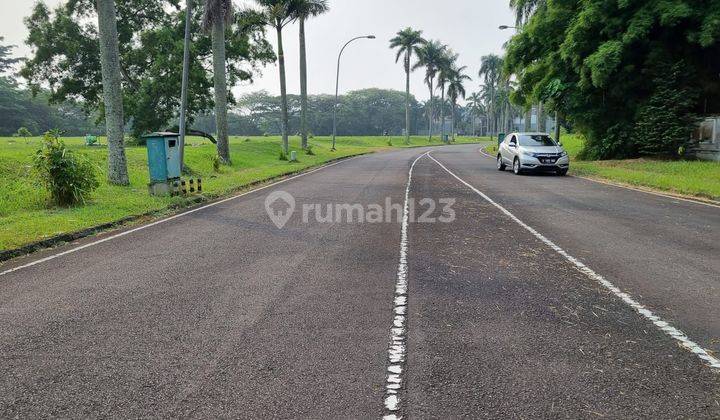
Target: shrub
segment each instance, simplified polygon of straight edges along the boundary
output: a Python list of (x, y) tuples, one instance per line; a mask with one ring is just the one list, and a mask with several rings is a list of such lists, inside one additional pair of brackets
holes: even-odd
[(308, 145), (305, 150), (306, 154), (306, 155), (310, 156), (314, 156), (315, 154), (311, 145)]
[(87, 196), (99, 186), (97, 178), (97, 170), (88, 159), (81, 155), (77, 155), (72, 151), (66, 148), (65, 144), (60, 140), (57, 131), (46, 132), (43, 139), (43, 148), (37, 151), (34, 157), (34, 167), (38, 174), (41, 182), (48, 190), (54, 203), (61, 206), (68, 206), (80, 203), (84, 204)]
[(288, 156), (282, 149), (279, 154), (279, 160), (282, 161), (288, 161)]
[(32, 133), (25, 127), (20, 127), (15, 134), (15, 136), (19, 137), (23, 137), (26, 142), (28, 137), (32, 137)]
[(222, 162), (223, 164), (222, 159), (217, 155), (215, 154), (211, 156), (211, 161), (213, 169), (214, 172), (219, 173), (221, 168)]

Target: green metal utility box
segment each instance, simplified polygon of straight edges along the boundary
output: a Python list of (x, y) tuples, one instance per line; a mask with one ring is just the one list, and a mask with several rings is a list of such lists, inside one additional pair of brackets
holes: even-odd
[(179, 136), (177, 133), (165, 132), (157, 132), (142, 137), (146, 140), (149, 172), (150, 178), (150, 191), (154, 194), (164, 194), (169, 192), (169, 185), (171, 181), (178, 180), (181, 176), (180, 147)]

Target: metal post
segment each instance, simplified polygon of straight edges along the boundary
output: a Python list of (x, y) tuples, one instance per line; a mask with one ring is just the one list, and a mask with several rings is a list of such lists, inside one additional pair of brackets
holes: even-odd
[(190, 54), (191, 22), (192, 24), (192, 0), (187, 0), (186, 7), (186, 19), (184, 45), (183, 68), (181, 95), (180, 124), (179, 130), (180, 158), (181, 171), (185, 169), (184, 162), (184, 153), (186, 130), (186, 121), (187, 117), (186, 113), (188, 92), (189, 76)]
[(359, 39), (375, 39), (375, 35), (371, 35), (367, 36), (360, 36), (352, 39), (345, 44), (340, 51), (337, 62), (336, 84), (335, 99), (333, 110), (333, 127), (332, 146), (331, 150), (336, 151), (337, 120), (337, 109), (339, 105), (338, 101), (339, 95), (339, 83), (340, 69), (341, 57), (343, 52), (348, 45), (352, 42)]

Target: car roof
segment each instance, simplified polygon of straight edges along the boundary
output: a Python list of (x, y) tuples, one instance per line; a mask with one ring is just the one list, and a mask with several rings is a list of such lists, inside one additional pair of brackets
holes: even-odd
[(525, 135), (529, 136), (534, 135), (539, 135), (546, 136), (550, 137), (551, 135), (547, 133), (539, 132), (514, 132), (516, 133), (511, 133), (511, 135)]

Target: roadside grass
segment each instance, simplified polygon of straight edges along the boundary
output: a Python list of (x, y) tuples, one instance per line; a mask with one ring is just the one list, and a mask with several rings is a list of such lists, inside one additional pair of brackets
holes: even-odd
[[(85, 205), (66, 208), (48, 206), (49, 195), (39, 184), (32, 168), (32, 155), (43, 145), (40, 137), (26, 139), (19, 138), (0, 138), (0, 250), (8, 250), (58, 235), (77, 231), (129, 217), (184, 207), (191, 204), (190, 199), (178, 197), (156, 197), (148, 194), (147, 187), (149, 180), (145, 147), (126, 147), (131, 186), (127, 187), (112, 186), (106, 183), (107, 152), (104, 138), (100, 139), (101, 146), (86, 147), (82, 138), (63, 138), (68, 147), (88, 156), (97, 167), (102, 182), (100, 188), (91, 195)], [(299, 137), (291, 138), (291, 150), (298, 151), (298, 163), (279, 161), (280, 137), (231, 137), (232, 166), (221, 166), (218, 173), (213, 168), (214, 145), (201, 138), (189, 138), (186, 153), (186, 163), (195, 176), (203, 179), (203, 195), (209, 199), (229, 194), (251, 184), (317, 166), (334, 159), (393, 148), (440, 145), (438, 137), (431, 144), (426, 137), (412, 137), (410, 146), (404, 145), (404, 137), (392, 136), (393, 147), (388, 147), (388, 137), (337, 137), (337, 151), (331, 152), (331, 138), (317, 137), (310, 140), (314, 156), (301, 151)], [(480, 140), (476, 138), (458, 137), (457, 143), (472, 143)]]
[[(581, 161), (576, 158), (583, 146), (583, 137), (578, 135), (565, 135), (560, 138), (563, 145), (571, 157), (571, 174), (608, 180), (633, 186), (644, 187), (686, 195), (716, 200), (720, 200), (720, 162), (715, 162), (688, 160), (637, 159), (596, 161)], [(485, 148), (486, 152), (492, 155), (497, 154), (497, 145), (492, 145)]]

